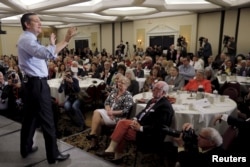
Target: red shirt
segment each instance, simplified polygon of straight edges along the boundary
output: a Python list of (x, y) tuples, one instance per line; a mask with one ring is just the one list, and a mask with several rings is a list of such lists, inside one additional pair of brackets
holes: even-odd
[(198, 81), (195, 79), (191, 79), (184, 88), (185, 90), (190, 91), (197, 91), (197, 90), (199, 86), (199, 85), (203, 85), (204, 91), (208, 93), (211, 93), (212, 91), (211, 82), (209, 80), (203, 79), (202, 81)]

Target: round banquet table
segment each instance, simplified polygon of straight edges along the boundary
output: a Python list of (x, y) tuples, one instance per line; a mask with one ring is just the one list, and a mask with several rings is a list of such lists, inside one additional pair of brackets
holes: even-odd
[[(179, 93), (175, 92), (171, 93), (169, 96), (176, 98), (176, 103), (172, 104), (173, 108), (175, 112), (174, 121), (174, 125), (172, 125), (175, 129), (180, 130), (182, 129), (182, 125), (187, 122), (192, 123), (196, 131), (200, 130), (200, 128), (205, 127), (213, 127), (217, 129), (222, 135), (227, 127), (228, 126), (226, 122), (222, 121), (222, 123), (215, 126), (213, 124), (213, 119), (216, 114), (226, 114), (230, 115), (235, 113), (237, 106), (235, 102), (226, 96), (223, 97), (225, 98), (224, 102), (221, 102), (221, 96), (216, 96), (212, 94), (206, 93), (205, 98), (200, 100), (196, 100), (196, 93), (191, 93), (184, 91), (179, 91)], [(135, 114), (139, 113), (143, 109), (145, 108), (146, 104), (144, 103), (137, 103), (138, 99), (144, 99), (148, 100), (152, 98), (152, 92), (144, 92), (146, 93), (141, 93), (134, 96), (133, 95), (133, 99), (136, 104), (135, 110)], [(205, 107), (200, 107), (204, 101), (208, 102)], [(213, 102), (207, 100), (212, 98)]]
[[(65, 101), (65, 97), (64, 92), (60, 93), (58, 92), (58, 88), (59, 88), (62, 81), (62, 79), (55, 78), (55, 79), (48, 80), (48, 83), (50, 87), (51, 91), (51, 96), (56, 98), (58, 100), (59, 104), (61, 104)], [(87, 89), (90, 85), (94, 84), (96, 86), (102, 82), (103, 82), (105, 81), (95, 78), (86, 78), (82, 79), (79, 79), (79, 85), (81, 89)]]

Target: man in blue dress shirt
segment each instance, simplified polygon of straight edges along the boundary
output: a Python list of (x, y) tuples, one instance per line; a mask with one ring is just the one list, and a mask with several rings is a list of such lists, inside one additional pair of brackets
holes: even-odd
[(21, 134), (21, 142), (20, 151), (23, 158), (25, 158), (30, 154), (38, 150), (38, 146), (33, 146), (33, 138), (37, 125), (41, 126), (43, 133), (45, 141), (46, 154), (48, 163), (52, 164), (58, 161), (62, 161), (68, 159), (70, 155), (68, 154), (64, 155), (59, 152), (57, 144), (54, 121), (54, 117), (52, 109), (51, 97), (50, 92), (50, 88), (48, 84), (47, 85), (48, 70), (46, 62), (49, 59), (55, 59), (57, 55), (63, 48), (67, 46), (71, 38), (77, 33), (77, 29), (74, 27), (69, 28), (65, 36), (64, 40), (55, 45), (56, 37), (53, 32), (50, 36), (50, 45), (46, 47), (39, 44), (37, 40), (37, 36), (42, 32), (42, 26), (41, 21), (38, 15), (34, 13), (27, 13), (22, 16), (21, 20), (21, 24), (24, 32), (20, 36), (18, 43), (18, 55), (19, 67), (24, 73), (27, 78), (24, 84), (24, 109), (25, 115), (22, 123)]

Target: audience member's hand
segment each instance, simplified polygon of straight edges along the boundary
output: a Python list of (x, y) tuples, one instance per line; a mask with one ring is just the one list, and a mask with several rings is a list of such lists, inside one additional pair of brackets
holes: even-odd
[(184, 142), (182, 138), (183, 135), (182, 132), (178, 138), (177, 137), (172, 139), (174, 140), (172, 141), (175, 141), (178, 146), (179, 147), (183, 147), (184, 146)]
[(217, 115), (214, 117), (213, 124), (215, 127), (216, 123), (217, 122), (219, 122), (217, 121), (221, 122), (222, 115)]
[(130, 125), (131, 128), (137, 131), (141, 131), (140, 130), (141, 125), (139, 124), (137, 120), (133, 120), (131, 124)]
[(193, 129), (193, 125), (190, 123), (184, 123), (182, 129), (184, 131), (188, 131), (189, 129)]
[(174, 104), (176, 102), (176, 98), (168, 96), (166, 97), (171, 104)]

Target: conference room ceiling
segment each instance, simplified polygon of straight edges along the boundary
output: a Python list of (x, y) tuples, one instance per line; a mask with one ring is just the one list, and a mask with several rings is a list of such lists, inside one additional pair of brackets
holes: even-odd
[(0, 0), (0, 20), (3, 26), (20, 26), (20, 17), (27, 12), (36, 12), (40, 17), (44, 26), (59, 28), (74, 26), (79, 26), (120, 21), (127, 21), (145, 19), (151, 20), (149, 19), (155, 18), (190, 14), (224, 10), (232, 8), (245, 7), (250, 7), (250, 0)]

